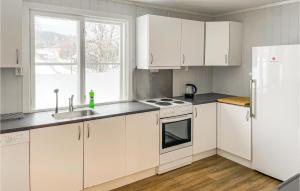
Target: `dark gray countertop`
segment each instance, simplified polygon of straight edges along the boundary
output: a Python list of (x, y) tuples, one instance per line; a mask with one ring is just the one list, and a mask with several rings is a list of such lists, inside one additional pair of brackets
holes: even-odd
[(215, 102), (219, 99), (221, 98), (232, 97), (232, 95), (221, 94), (215, 93), (208, 93), (204, 94), (196, 94), (193, 99), (189, 98), (186, 98), (183, 96), (178, 97), (174, 97), (174, 99), (176, 99), (184, 101), (190, 102), (194, 105), (204, 104), (209, 103)]
[(0, 134), (20, 131), (51, 126), (66, 124), (70, 123), (81, 122), (91, 120), (111, 117), (132, 114), (159, 110), (159, 108), (138, 102), (124, 102), (126, 103), (121, 103), (109, 104), (100, 106), (96, 106), (94, 110), (99, 114), (97, 114), (92, 116), (88, 116), (69, 119), (60, 120), (54, 119), (51, 115), (54, 111), (48, 112), (39, 112), (35, 113), (25, 114), (23, 119), (9, 120), (5, 121), (1, 121)]

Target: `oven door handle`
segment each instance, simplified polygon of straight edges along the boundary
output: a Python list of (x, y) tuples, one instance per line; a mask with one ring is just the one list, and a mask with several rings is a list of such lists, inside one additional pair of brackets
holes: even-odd
[(167, 123), (179, 121), (190, 119), (192, 119), (192, 114), (187, 114), (189, 115), (184, 115), (175, 117), (165, 118), (161, 120), (161, 123)]

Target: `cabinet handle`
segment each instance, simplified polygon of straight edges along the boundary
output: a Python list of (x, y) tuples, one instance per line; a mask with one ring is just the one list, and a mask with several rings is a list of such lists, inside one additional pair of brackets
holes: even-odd
[(150, 63), (152, 66), (153, 62), (153, 54), (151, 52), (151, 58)]
[(228, 64), (228, 54), (226, 54), (225, 57), (225, 64)]
[(19, 62), (19, 51), (20, 50), (16, 49), (16, 63), (18, 66)]
[(156, 114), (156, 120), (157, 118), (156, 124), (159, 125), (159, 116), (160, 115)]
[(91, 137), (90, 136), (90, 127), (88, 123), (87, 125), (87, 138)]
[(196, 106), (195, 109), (195, 118), (197, 118), (198, 114)]
[(185, 55), (183, 53), (183, 59), (182, 62), (184, 66), (185, 63)]
[(78, 140), (82, 139), (81, 138), (81, 129), (79, 125), (78, 127)]
[(250, 111), (247, 111), (246, 118), (247, 123), (248, 122), (250, 118)]

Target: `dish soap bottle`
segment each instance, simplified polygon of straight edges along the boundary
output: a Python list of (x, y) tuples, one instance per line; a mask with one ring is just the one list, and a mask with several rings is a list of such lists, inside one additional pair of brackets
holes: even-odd
[(90, 109), (94, 109), (94, 93), (92, 89), (89, 93), (89, 99), (90, 97), (89, 106)]

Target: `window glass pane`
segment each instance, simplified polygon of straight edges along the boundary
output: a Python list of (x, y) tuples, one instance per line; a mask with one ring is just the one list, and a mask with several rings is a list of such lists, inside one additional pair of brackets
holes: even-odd
[(89, 21), (85, 23), (85, 59), (86, 83), (85, 85), (87, 98), (85, 102), (89, 103), (88, 94), (91, 89), (95, 92), (95, 103), (101, 103), (121, 100), (121, 91), (123, 90), (121, 84), (122, 79), (121, 74), (121, 54), (120, 56), (121, 48), (121, 25), (116, 24), (112, 23), (96, 22)]
[(79, 41), (78, 34), (78, 21), (66, 19), (57, 18), (40, 16), (35, 16), (35, 27), (34, 25), (35, 33), (35, 63), (76, 63), (78, 59), (78, 55), (79, 49), (78, 45)]
[(91, 89), (95, 92), (95, 98), (94, 96), (95, 103), (101, 103), (105, 102), (118, 101), (121, 99), (120, 94), (121, 87), (120, 84), (120, 80), (121, 70), (120, 65), (114, 65), (86, 64), (86, 93), (87, 97), (86, 102), (88, 103), (89, 101), (88, 94)]
[(74, 104), (80, 104), (79, 89), (80, 84), (79, 75), (79, 63), (77, 63), (79, 55), (79, 21), (61, 18), (39, 16), (34, 17), (35, 40), (35, 63), (34, 67), (35, 73), (35, 92), (34, 109), (41, 109), (54, 108), (56, 99), (54, 93), (54, 89), (59, 89), (58, 98), (59, 107), (64, 107), (68, 106), (68, 99), (71, 95), (75, 95)]
[(78, 83), (79, 85), (78, 78), (78, 65), (36, 65), (35, 70), (35, 109), (54, 108), (56, 99), (54, 92), (54, 89), (59, 88), (58, 98), (59, 96), (58, 104), (59, 102), (59, 107), (63, 107), (68, 106), (68, 99), (71, 95), (75, 95), (74, 99), (74, 103), (79, 103), (78, 88), (79, 90)]
[(116, 24), (96, 22), (91, 22), (89, 21), (85, 23), (85, 57), (86, 63), (92, 64), (99, 63), (120, 63), (120, 48), (121, 30), (120, 25)]

